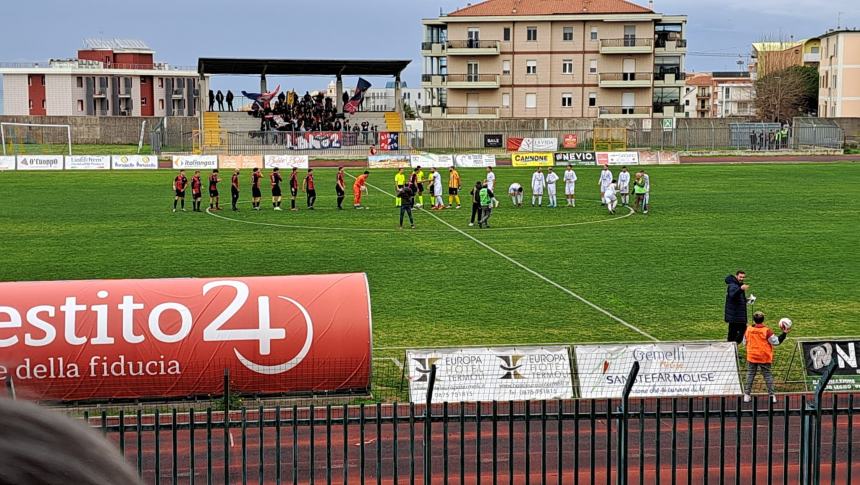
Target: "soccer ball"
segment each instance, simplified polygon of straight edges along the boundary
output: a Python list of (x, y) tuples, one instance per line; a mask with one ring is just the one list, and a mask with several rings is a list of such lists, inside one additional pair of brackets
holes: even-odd
[(784, 332), (789, 332), (793, 324), (792, 320), (786, 317), (779, 319), (779, 325), (780, 329)]

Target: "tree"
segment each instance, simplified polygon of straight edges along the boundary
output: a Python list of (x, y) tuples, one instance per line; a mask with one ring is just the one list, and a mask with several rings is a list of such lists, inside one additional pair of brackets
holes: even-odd
[(756, 109), (759, 117), (763, 120), (778, 122), (786, 122), (797, 116), (806, 115), (817, 108), (818, 78), (817, 69), (801, 66), (793, 66), (772, 72), (760, 78), (755, 82), (756, 96)]

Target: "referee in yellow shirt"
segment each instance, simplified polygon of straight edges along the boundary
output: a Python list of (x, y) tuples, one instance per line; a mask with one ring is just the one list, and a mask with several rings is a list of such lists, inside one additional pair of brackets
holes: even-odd
[(460, 210), (461, 206), (459, 192), (461, 185), (461, 181), (459, 173), (454, 167), (449, 167), (449, 189), (448, 204), (447, 208), (451, 208), (453, 202), (456, 202), (456, 208)]
[[(403, 172), (403, 168), (399, 168), (394, 178), (395, 184), (395, 194), (399, 194), (404, 187), (406, 179), (405, 175)], [(402, 204), (402, 200), (399, 196), (395, 198), (395, 206), (399, 208)]]

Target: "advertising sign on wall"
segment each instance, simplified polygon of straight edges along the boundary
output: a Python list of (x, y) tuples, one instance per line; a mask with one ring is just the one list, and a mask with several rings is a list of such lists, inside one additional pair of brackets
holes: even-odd
[(622, 391), (634, 361), (640, 361), (640, 370), (630, 396), (643, 397), (728, 395), (742, 394), (738, 373), (736, 348), (733, 343), (725, 342), (708, 343), (676, 343), (597, 345), (578, 345), (574, 347), (580, 398), (622, 398)]
[(379, 149), (385, 151), (396, 151), (400, 149), (399, 142), (399, 133), (393, 132), (379, 132)]
[(597, 161), (598, 165), (637, 165), (639, 161), (638, 152), (597, 152)]
[(529, 152), (552, 151), (558, 151), (558, 138), (530, 138), (508, 137), (507, 140), (507, 150), (510, 151)]
[(411, 157), (407, 155), (373, 155), (368, 157), (368, 168), (409, 168), (411, 165)]
[(554, 158), (557, 165), (573, 165), (592, 166), (596, 165), (596, 156), (594, 152), (560, 152), (554, 154)]
[(0, 171), (11, 170), (16, 170), (16, 163), (15, 156), (0, 156)]
[(307, 132), (305, 133), (284, 133), (283, 138), (284, 144), (289, 148), (295, 150), (318, 150), (338, 148), (342, 148), (342, 133), (338, 132)]
[(501, 134), (484, 134), (484, 148), (501, 148), (505, 145), (503, 145), (504, 136)]
[(221, 393), (225, 371), (229, 371), (232, 388), (238, 392), (266, 394), (271, 393), (366, 390), (370, 381), (371, 338), (369, 291), (365, 274), (323, 275), (193, 279), (109, 280), (0, 283), (0, 381), (11, 375), (19, 395), (31, 399), (68, 401), (102, 399), (168, 398)]
[(567, 399), (573, 397), (573, 390), (568, 346), (553, 346), (549, 347), (462, 348), (422, 350), (411, 350), (407, 352), (407, 360), (410, 388), (410, 401), (425, 403), (431, 367), (436, 364), (437, 372), (432, 399), (433, 403), (468, 401), (491, 401)]
[(575, 149), (578, 144), (578, 138), (577, 134), (566, 134), (563, 138), (563, 147), (567, 149)]

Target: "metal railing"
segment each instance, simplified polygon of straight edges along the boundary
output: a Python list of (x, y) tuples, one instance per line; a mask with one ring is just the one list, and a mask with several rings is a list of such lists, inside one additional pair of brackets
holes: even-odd
[(496, 106), (449, 106), (445, 109), (449, 115), (497, 115), (499, 108)]
[(674, 42), (677, 48), (687, 48), (687, 39), (659, 39), (659, 38), (655, 40), (655, 48), (666, 48), (669, 42)]
[(652, 78), (652, 72), (603, 72), (599, 74), (599, 79), (601, 82), (610, 81), (650, 81)]
[(600, 42), (600, 48), (631, 47), (649, 47), (653, 44), (654, 40), (650, 38), (640, 38), (627, 37), (623, 38), (603, 39)]
[(599, 115), (618, 115), (622, 114), (639, 115), (646, 115), (650, 114), (651, 106), (601, 106), (599, 109)]
[(495, 74), (448, 74), (442, 76), (444, 82), (494, 82), (499, 83), (499, 75)]
[(446, 42), (441, 41), (435, 42), (430, 42), (426, 41), (421, 43), (421, 50), (427, 51), (432, 49), (434, 45), (440, 45), (442, 49), (446, 49)]
[(499, 40), (475, 40), (467, 39), (465, 40), (448, 40), (445, 45), (447, 49), (498, 49), (499, 45)]
[(148, 70), (167, 71), (197, 71), (197, 66), (188, 66), (172, 65), (165, 63), (142, 64), (122, 63), (105, 63), (98, 61), (93, 61), (77, 59), (58, 59), (56, 60), (34, 62), (0, 62), (0, 68), (45, 68), (68, 69), (68, 68), (97, 70), (102, 69)]

